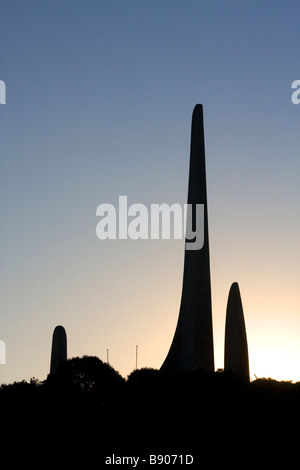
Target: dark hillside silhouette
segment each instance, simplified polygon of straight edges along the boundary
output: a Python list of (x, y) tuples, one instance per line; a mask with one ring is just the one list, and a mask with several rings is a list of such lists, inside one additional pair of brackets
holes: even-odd
[(172, 376), (165, 374), (158, 370), (145, 368), (133, 371), (126, 380), (110, 366), (96, 357), (72, 358), (61, 364), (55, 374), (50, 374), (44, 382), (34, 379), (1, 386), (0, 391), (1, 421), (2, 425), (1, 448), (50, 449), (62, 448), (111, 450), (134, 449), (141, 451), (147, 449), (192, 449), (194, 453), (208, 448), (228, 450), (237, 449), (245, 451), (256, 449), (291, 449), (299, 444), (300, 396), (300, 383), (280, 382), (270, 379), (260, 379), (245, 384), (235, 376), (221, 372), (210, 373), (196, 370)]

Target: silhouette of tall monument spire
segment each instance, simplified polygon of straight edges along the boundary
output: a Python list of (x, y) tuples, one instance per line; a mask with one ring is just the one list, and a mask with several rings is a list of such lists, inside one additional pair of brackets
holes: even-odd
[(248, 349), (246, 331), (242, 304), (239, 287), (237, 281), (231, 285), (231, 287), (229, 292), (226, 315), (225, 336), (225, 347), (224, 370), (237, 376), (245, 382), (249, 382), (249, 368)]
[(55, 327), (53, 334), (52, 343), (51, 359), (50, 368), (50, 374), (55, 373), (59, 365), (63, 362), (67, 360), (67, 340), (66, 333), (64, 327), (59, 325)]
[(212, 328), (211, 293), (209, 249), (207, 201), (205, 157), (203, 115), (203, 105), (197, 104), (194, 109), (192, 119), (190, 155), (188, 198), (188, 204), (193, 205), (193, 215), (197, 204), (204, 204), (204, 243), (202, 248), (197, 250), (187, 249), (187, 243), (192, 243), (185, 240), (185, 254), (182, 293), (178, 322), (172, 343), (168, 354), (161, 368), (162, 371), (173, 374), (197, 368), (206, 371), (214, 371), (213, 333)]

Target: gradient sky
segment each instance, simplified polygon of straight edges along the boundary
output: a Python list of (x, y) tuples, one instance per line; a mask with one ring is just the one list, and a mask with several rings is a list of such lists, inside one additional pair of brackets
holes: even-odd
[(223, 368), (225, 317), (227, 298), (231, 283), (237, 281), (240, 287), (247, 331), (251, 377), (271, 377), (281, 380), (300, 380), (300, 209), (300, 131), (300, 106), (291, 103), (292, 81), (299, 79), (300, 1), (132, 0), (0, 0), (0, 79), (6, 82), (7, 103), (0, 108), (1, 191), (0, 214), (1, 231), (0, 338), (6, 343), (7, 363), (0, 366), (0, 384), (35, 377), (43, 380), (49, 372), (52, 333), (56, 325), (63, 324), (68, 335), (68, 356), (96, 355), (105, 361), (108, 348), (110, 363), (125, 377), (135, 368), (135, 345), (139, 346), (138, 367), (160, 367), (169, 349), (177, 321), (181, 294), (184, 248), (184, 240), (99, 240), (96, 236), (96, 207), (103, 202), (117, 203), (119, 195), (128, 195), (128, 203), (186, 203), (187, 194), (191, 116), (195, 104), (203, 103), (204, 112), (213, 312), (215, 368)]

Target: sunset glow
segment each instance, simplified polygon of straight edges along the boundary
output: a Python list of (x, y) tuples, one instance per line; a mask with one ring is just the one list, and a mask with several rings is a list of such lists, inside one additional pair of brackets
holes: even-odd
[(109, 349), (109, 362), (124, 378), (135, 369), (138, 344), (138, 367), (160, 368), (170, 347), (179, 314), (183, 272), (184, 244), (183, 239), (101, 239), (97, 235), (97, 207), (103, 203), (117, 206), (120, 196), (127, 196), (128, 205), (187, 204), (191, 113), (196, 103), (203, 103), (205, 136), (215, 369), (223, 369), (226, 304), (231, 283), (239, 282), (247, 333), (251, 377), (271, 377), (277, 380), (300, 381), (300, 212), (300, 158), (300, 105), (292, 101), (292, 83), (300, 79), (296, 48), (300, 38), (299, 19), (299, 2), (244, 2), (190, 1), (112, 2), (44, 0), (43, 4), (16, 0), (1, 4), (1, 80), (5, 85), (5, 104), (1, 104), (1, 186), (0, 219), (1, 226), (0, 339), (5, 346), (6, 364), (0, 364), (0, 384), (36, 377), (44, 380), (49, 372), (52, 333), (56, 325), (64, 325), (68, 340), (68, 357), (94, 355), (106, 362)]

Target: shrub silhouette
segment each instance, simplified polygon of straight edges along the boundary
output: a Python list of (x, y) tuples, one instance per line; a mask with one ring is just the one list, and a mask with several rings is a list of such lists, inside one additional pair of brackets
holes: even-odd
[(145, 397), (155, 397), (163, 394), (168, 382), (165, 375), (158, 370), (153, 368), (144, 368), (135, 370), (127, 377), (127, 385), (128, 391), (136, 396), (138, 395), (140, 398)]

